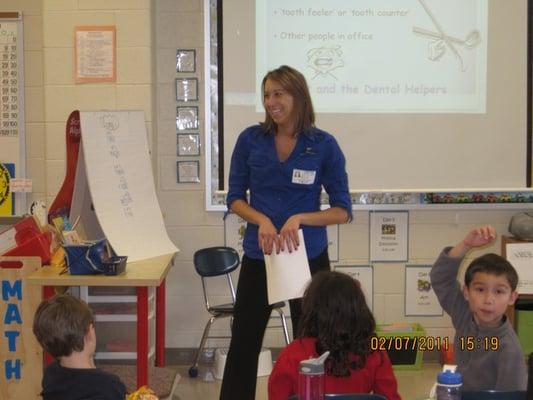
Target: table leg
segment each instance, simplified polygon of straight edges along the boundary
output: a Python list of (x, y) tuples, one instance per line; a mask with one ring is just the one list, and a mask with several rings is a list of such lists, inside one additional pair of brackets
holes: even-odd
[(164, 354), (165, 350), (165, 311), (166, 302), (165, 295), (165, 280), (163, 280), (160, 286), (156, 288), (156, 344), (155, 365), (159, 367), (164, 367), (165, 363), (165, 358)]
[[(55, 290), (53, 286), (43, 286), (43, 299), (47, 299), (55, 295)], [(46, 366), (53, 362), (54, 360), (53, 358), (48, 352), (44, 351), (44, 365)]]
[(148, 338), (149, 334), (148, 323), (148, 287), (137, 287), (137, 388), (148, 384)]

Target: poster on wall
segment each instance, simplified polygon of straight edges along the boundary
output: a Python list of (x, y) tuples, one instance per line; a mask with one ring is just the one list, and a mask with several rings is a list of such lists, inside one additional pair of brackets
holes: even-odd
[[(4, 169), (0, 171), (0, 197), (0, 215), (22, 215), (27, 212), (26, 201), (26, 193), (32, 189), (20, 188), (21, 179), (26, 179), (26, 144), (24, 104), (24, 73), (25, 69), (24, 62), (24, 37), (23, 16), (21, 12), (13, 11), (0, 11), (0, 163), (3, 163)], [(9, 181), (6, 185), (6, 168), (9, 172)]]
[(433, 290), (430, 280), (430, 275), (431, 265), (405, 265), (405, 316), (443, 316), (443, 311)]
[(526, 242), (522, 243), (506, 243), (506, 259), (513, 265), (517, 272), (519, 277), (519, 281), (517, 287), (518, 294), (533, 294), (533, 268), (531, 268), (533, 260), (533, 242)]
[(407, 211), (392, 212), (370, 211), (370, 262), (406, 262), (408, 259), (408, 217), (409, 215)]
[(75, 78), (76, 83), (93, 82), (116, 82), (116, 31), (115, 26), (78, 26), (75, 29)]
[(351, 276), (359, 281), (365, 297), (367, 304), (371, 311), (373, 311), (373, 291), (374, 287), (373, 276), (373, 265), (338, 265), (334, 266), (334, 270), (340, 272), (345, 273)]
[(11, 186), (11, 182), (15, 175), (15, 165), (12, 163), (0, 163), (0, 216), (7, 216), (14, 215), (15, 209), (14, 201), (13, 196), (13, 192)]

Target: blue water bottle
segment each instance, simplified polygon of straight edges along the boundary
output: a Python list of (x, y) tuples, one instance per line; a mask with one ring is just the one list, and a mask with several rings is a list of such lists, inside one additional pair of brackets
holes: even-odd
[(436, 400), (461, 400), (462, 386), (462, 374), (458, 372), (453, 372), (450, 370), (446, 370), (446, 371), (439, 373), (437, 377), (436, 394)]

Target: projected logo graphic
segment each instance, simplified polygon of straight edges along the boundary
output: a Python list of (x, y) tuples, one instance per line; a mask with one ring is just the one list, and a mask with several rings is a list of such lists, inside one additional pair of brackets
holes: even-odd
[(310, 49), (307, 53), (308, 66), (315, 71), (315, 75), (311, 78), (313, 79), (319, 76), (325, 77), (326, 76), (330, 76), (337, 79), (331, 72), (336, 69), (340, 68), (344, 66), (344, 61), (342, 57), (343, 53), (340, 46), (336, 46), (332, 47), (321, 47)]
[(473, 49), (480, 44), (481, 40), (480, 34), (478, 30), (471, 30), (464, 39), (459, 38), (448, 35), (443, 28), (434, 14), (427, 5), (424, 0), (418, 0), (426, 13), (432, 21), (436, 31), (433, 31), (418, 27), (413, 27), (413, 33), (430, 40), (428, 47), (428, 59), (432, 61), (439, 61), (449, 49), (458, 60), (461, 71), (466, 71), (463, 58), (458, 48), (469, 50)]

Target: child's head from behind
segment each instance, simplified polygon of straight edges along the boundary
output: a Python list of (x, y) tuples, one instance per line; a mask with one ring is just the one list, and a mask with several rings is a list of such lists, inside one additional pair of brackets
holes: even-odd
[(37, 309), (33, 323), (33, 332), (44, 350), (55, 358), (70, 356), (74, 352), (80, 352), (84, 350), (86, 334), (93, 328), (94, 318), (93, 313), (86, 303), (79, 299), (66, 294), (64, 295), (57, 295), (43, 301)]
[[(365, 358), (370, 352), (370, 338), (375, 334), (375, 320), (367, 304), (359, 282), (346, 274), (333, 271), (324, 271), (314, 275), (304, 295), (302, 307), (302, 313), (299, 336), (317, 338), (316, 350), (318, 355), (327, 350), (331, 352), (327, 365), (328, 372), (336, 376), (348, 376), (350, 368), (354, 369), (362, 367), (365, 362)], [(348, 353), (355, 353), (361, 356), (360, 363), (353, 365), (349, 364)]]
[(504, 258), (496, 254), (490, 253), (474, 259), (468, 267), (465, 273), (465, 284), (463, 290), (465, 298), (469, 303), (472, 312), (476, 321), (480, 326), (491, 327), (499, 326), (506, 311), (508, 306), (514, 304), (517, 297), (516, 289), (518, 282), (518, 276), (516, 271), (512, 265)]

